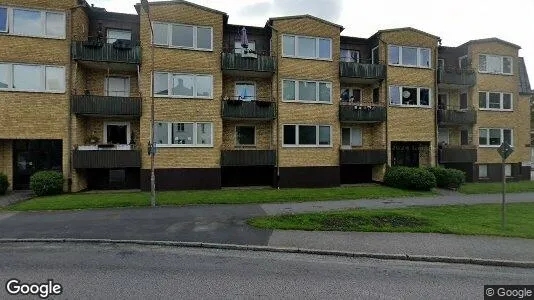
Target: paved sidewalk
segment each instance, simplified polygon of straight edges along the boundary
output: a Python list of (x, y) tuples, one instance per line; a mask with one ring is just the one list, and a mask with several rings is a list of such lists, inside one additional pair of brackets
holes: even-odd
[(12, 204), (30, 199), (32, 196), (32, 192), (30, 191), (11, 191), (13, 192), (8, 192), (6, 195), (0, 196), (0, 207), (5, 207)]
[[(476, 194), (470, 195), (460, 194), (458, 195), (419, 197), (393, 198), (386, 199), (358, 200), (326, 201), (291, 203), (265, 204), (260, 205), (267, 215), (275, 215), (293, 213), (315, 212), (362, 208), (376, 209), (389, 208), (398, 208), (414, 206), (433, 206), (471, 204), (480, 204), (501, 203), (502, 194)], [(506, 196), (507, 203), (528, 202), (534, 202), (534, 193), (511, 193)]]

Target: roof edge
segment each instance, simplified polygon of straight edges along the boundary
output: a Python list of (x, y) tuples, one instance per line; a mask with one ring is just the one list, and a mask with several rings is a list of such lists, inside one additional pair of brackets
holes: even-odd
[(441, 39), (440, 37), (421, 30), (411, 27), (398, 27), (400, 28), (395, 28), (379, 30), (368, 39), (370, 39), (379, 34), (389, 32), (400, 31), (407, 30), (412, 31), (429, 36), (435, 38), (439, 40)]
[(496, 37), (490, 37), (492, 38), (487, 38), (471, 40), (468, 41), (459, 46), (458, 47), (470, 44), (477, 43), (496, 42), (506, 44), (510, 46), (514, 47), (518, 49), (521, 49), (521, 46), (518, 45), (504, 40)]
[[(152, 6), (168, 5), (177, 4), (185, 4), (196, 8), (215, 13), (223, 15), (228, 18), (228, 14), (227, 13), (204, 6), (184, 0), (169, 0), (165, 1), (149, 2), (149, 5)], [(140, 12), (139, 8), (141, 5), (141, 3), (137, 3), (134, 5), (138, 13)]]
[(326, 24), (340, 28), (340, 31), (342, 31), (346, 28), (340, 25), (326, 20), (309, 14), (305, 14), (303, 15), (295, 15), (276, 17), (272, 17), (268, 19), (267, 24), (272, 23), (272, 21), (281, 20), (296, 19), (305, 18), (309, 18)]

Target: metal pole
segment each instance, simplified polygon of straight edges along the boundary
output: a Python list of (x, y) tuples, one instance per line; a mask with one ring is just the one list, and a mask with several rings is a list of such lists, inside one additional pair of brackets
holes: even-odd
[(503, 231), (505, 228), (505, 191), (506, 185), (505, 166), (505, 160), (503, 157), (502, 162), (501, 170), (502, 174), (502, 193), (501, 212), (501, 227)]

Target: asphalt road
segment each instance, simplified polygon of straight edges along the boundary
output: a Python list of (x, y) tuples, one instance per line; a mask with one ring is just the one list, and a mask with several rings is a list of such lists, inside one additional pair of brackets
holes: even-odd
[[(4, 287), (9, 278), (17, 278), (27, 283), (44, 282), (49, 278), (63, 286), (64, 292), (57, 299), (168, 299), (233, 299), (237, 298), (292, 299), (298, 298), (317, 299), (482, 299), (484, 284), (525, 284), (534, 282), (534, 272), (529, 269), (520, 269), (476, 266), (344, 258), (291, 254), (165, 247), (119, 245), (32, 244), (1, 244), (0, 249), (0, 281)], [(3, 287), (0, 293), (0, 299), (17, 299), (7, 295)]]

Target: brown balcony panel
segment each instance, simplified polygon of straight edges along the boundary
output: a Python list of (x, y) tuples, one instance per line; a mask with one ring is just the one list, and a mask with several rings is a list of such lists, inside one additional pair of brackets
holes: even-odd
[(83, 115), (108, 116), (141, 116), (141, 98), (127, 97), (93, 96), (95, 95), (74, 95), (71, 97), (72, 105), (72, 112), (76, 114)]
[(222, 100), (222, 115), (223, 119), (240, 119), (263, 120), (273, 120), (275, 117), (275, 105), (273, 101), (257, 100), (250, 101), (236, 100)]
[(222, 150), (221, 153), (221, 166), (274, 166), (276, 163), (276, 154), (274, 150)]
[(475, 146), (444, 146), (438, 150), (439, 163), (475, 163), (477, 160), (477, 150)]
[(222, 53), (222, 69), (226, 74), (239, 76), (248, 75), (251, 77), (269, 77), (273, 75), (276, 68), (275, 63), (275, 58), (271, 56), (265, 55), (259, 55), (255, 58), (249, 57), (244, 57), (240, 54), (232, 53)]
[(123, 48), (118, 48), (112, 44), (78, 41), (72, 43), (72, 57), (74, 60), (98, 62), (116, 63), (135, 64), (140, 64), (140, 48), (138, 44), (134, 42), (129, 49)]
[(369, 84), (377, 82), (385, 79), (386, 69), (385, 65), (381, 64), (358, 63), (354, 62), (340, 62), (340, 76), (343, 82), (348, 82)]
[(460, 70), (452, 69), (454, 70), (442, 69), (438, 69), (438, 80), (439, 88), (443, 88), (454, 89), (464, 88), (475, 85), (476, 81), (475, 72), (471, 70)]
[(80, 150), (75, 150), (73, 153), (73, 167), (77, 169), (97, 169), (120, 168), (141, 168), (141, 153), (137, 150), (90, 150), (86, 151)]
[(372, 149), (370, 150), (340, 150), (340, 164), (382, 164), (387, 163), (387, 151), (384, 149)]
[(465, 109), (467, 110), (459, 109), (438, 109), (438, 123), (441, 125), (470, 125), (476, 123), (477, 115), (475, 109)]
[(386, 111), (385, 107), (381, 106), (367, 106), (355, 105), (341, 104), (339, 111), (339, 118), (341, 122), (350, 122), (369, 123), (382, 122), (386, 120)]

